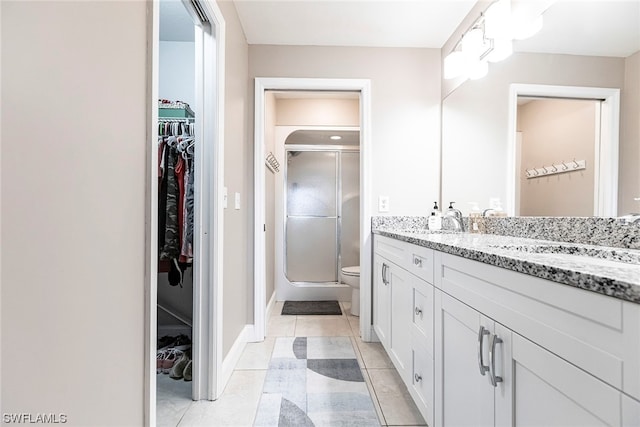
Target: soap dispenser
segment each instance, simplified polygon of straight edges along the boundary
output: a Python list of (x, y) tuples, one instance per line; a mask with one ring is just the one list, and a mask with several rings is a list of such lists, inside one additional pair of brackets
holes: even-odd
[(469, 233), (484, 233), (484, 224), (482, 214), (477, 202), (469, 202), (472, 206), (471, 211), (469, 215)]
[(505, 217), (508, 215), (507, 214), (502, 208), (500, 200), (498, 198), (495, 203), (495, 208), (491, 210), (491, 212), (486, 216), (497, 217)]
[(436, 231), (441, 230), (442, 226), (442, 219), (441, 214), (438, 207), (437, 202), (434, 202), (434, 206), (428, 220), (428, 229), (432, 231)]

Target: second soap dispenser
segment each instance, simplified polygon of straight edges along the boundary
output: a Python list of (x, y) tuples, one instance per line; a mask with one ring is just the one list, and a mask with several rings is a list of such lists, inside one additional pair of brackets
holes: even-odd
[(429, 215), (428, 224), (428, 229), (432, 231), (437, 231), (442, 229), (442, 217), (438, 207), (437, 202), (434, 202), (434, 206), (430, 216)]

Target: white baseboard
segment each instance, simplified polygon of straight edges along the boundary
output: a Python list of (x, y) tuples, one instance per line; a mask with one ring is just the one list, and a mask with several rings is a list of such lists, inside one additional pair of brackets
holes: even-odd
[(275, 289), (267, 305), (266, 310), (266, 317), (265, 321), (267, 322), (270, 317), (275, 306), (276, 300), (276, 294)]
[(245, 325), (245, 326), (235, 341), (226, 357), (224, 359), (222, 365), (222, 371), (220, 377), (218, 395), (221, 395), (229, 380), (242, 354), (247, 342), (248, 342), (254, 337), (254, 330), (253, 325)]

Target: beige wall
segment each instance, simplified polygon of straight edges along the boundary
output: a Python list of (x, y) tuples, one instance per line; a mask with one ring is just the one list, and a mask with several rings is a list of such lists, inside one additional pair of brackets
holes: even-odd
[(143, 409), (145, 218), (145, 167), (148, 148), (146, 141), (147, 67), (146, 2), (1, 2), (2, 11), (2, 165), (2, 241), (2, 399), (0, 413), (66, 413), (69, 425), (143, 425)]
[(359, 99), (305, 99), (295, 98), (293, 99), (277, 99), (277, 125), (288, 126), (286, 125), (318, 126), (322, 125), (333, 126), (360, 126)]
[(429, 211), (430, 203), (438, 198), (439, 159), (440, 51), (435, 49), (275, 46), (253, 45), (249, 47), (250, 66), (249, 71), (250, 78), (261, 77), (290, 77), (371, 79), (372, 93), (372, 203), (373, 215), (377, 214), (377, 195), (388, 195), (390, 199), (390, 214), (420, 215)]
[[(225, 115), (224, 178), (228, 193), (228, 205), (224, 217), (224, 269), (223, 302), (224, 306), (223, 319), (223, 355), (227, 355), (231, 347), (247, 323), (252, 323), (253, 314), (253, 267), (252, 203), (253, 157), (251, 153), (253, 145), (252, 134), (247, 132), (248, 123), (252, 120), (253, 115), (247, 100), (249, 87), (248, 74), (248, 47), (233, 2), (219, 1), (218, 3), (224, 17), (226, 25)], [(237, 191), (241, 196), (241, 208), (237, 211), (234, 206), (234, 196)]]
[[(518, 107), (518, 131), (522, 132), (521, 165), (520, 172), (520, 216), (592, 216), (594, 209), (594, 157), (596, 137), (596, 101), (560, 100), (536, 100)], [(524, 169), (540, 168), (566, 162), (570, 164), (572, 159), (586, 160), (586, 169), (578, 171), (527, 179)]]
[(640, 197), (640, 153), (640, 51), (625, 59), (625, 68), (624, 87), (621, 98), (620, 167), (619, 198), (619, 216), (634, 212), (640, 214), (640, 202), (633, 199)]
[[(510, 84), (515, 83), (617, 88), (624, 88), (624, 58), (618, 58), (544, 54), (518, 53), (502, 62), (491, 65), (488, 75), (482, 79), (467, 81), (446, 97), (443, 101), (442, 134), (442, 191), (443, 203), (455, 199), (464, 213), (469, 211), (469, 201), (478, 201), (482, 209), (487, 208), (490, 197), (498, 197), (506, 201), (507, 158), (508, 148), (509, 92)], [(620, 150), (621, 159), (627, 155), (630, 145), (621, 143)]]

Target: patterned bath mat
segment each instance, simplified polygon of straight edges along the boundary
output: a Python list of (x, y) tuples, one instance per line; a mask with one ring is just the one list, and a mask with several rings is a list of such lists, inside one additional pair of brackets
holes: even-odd
[(266, 378), (254, 425), (259, 426), (280, 426), (310, 427), (333, 426), (380, 426), (375, 409), (349, 337), (278, 337), (276, 341)]
[(281, 314), (284, 315), (341, 315), (342, 312), (338, 301), (285, 301)]

